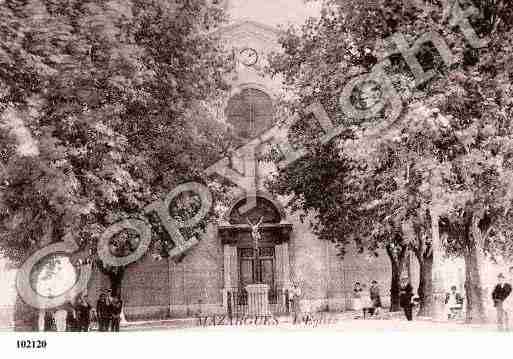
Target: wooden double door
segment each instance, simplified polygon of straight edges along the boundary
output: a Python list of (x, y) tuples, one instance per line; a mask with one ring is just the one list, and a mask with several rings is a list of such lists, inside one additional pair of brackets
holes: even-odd
[(254, 248), (238, 248), (239, 268), (239, 284), (241, 288), (245, 288), (248, 284), (263, 283), (269, 285), (269, 288), (274, 288), (275, 266), (275, 250), (274, 246), (264, 247), (258, 248), (258, 256)]

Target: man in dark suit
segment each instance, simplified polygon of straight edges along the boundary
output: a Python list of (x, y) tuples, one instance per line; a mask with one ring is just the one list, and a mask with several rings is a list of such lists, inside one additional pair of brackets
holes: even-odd
[(510, 284), (505, 282), (504, 276), (502, 273), (498, 275), (498, 283), (495, 287), (492, 293), (492, 298), (497, 311), (497, 316), (498, 326), (499, 330), (509, 330), (509, 321), (508, 312), (504, 308), (504, 302), (510, 294), (512, 289)]
[(412, 321), (413, 317), (413, 308), (412, 297), (414, 296), (412, 287), (408, 278), (406, 277), (402, 277), (400, 285), (400, 304), (404, 311), (406, 317), (408, 321)]
[(110, 327), (111, 321), (110, 304), (109, 299), (105, 293), (101, 293), (97, 305), (96, 311), (97, 311), (99, 331), (108, 331)]
[(90, 331), (89, 330), (91, 319), (91, 312), (92, 308), (88, 301), (87, 294), (84, 293), (78, 298), (76, 307), (78, 326), (79, 324), (79, 331), (84, 332)]

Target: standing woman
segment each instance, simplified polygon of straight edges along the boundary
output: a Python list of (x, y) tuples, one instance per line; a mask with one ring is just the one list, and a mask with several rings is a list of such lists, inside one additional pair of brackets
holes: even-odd
[(413, 314), (412, 313), (413, 306), (412, 301), (413, 295), (413, 289), (408, 278), (404, 276), (401, 280), (400, 297), (400, 304), (404, 311), (406, 317), (408, 321), (412, 321)]
[(295, 281), (291, 290), (292, 302), (292, 307), (294, 315), (294, 319), (293, 323), (296, 325), (301, 314), (300, 302), (301, 294), (301, 290), (298, 283), (296, 282)]
[(362, 299), (362, 294), (363, 288), (362, 290), (360, 282), (355, 282), (352, 295), (352, 309), (357, 312), (361, 310), (363, 310)]

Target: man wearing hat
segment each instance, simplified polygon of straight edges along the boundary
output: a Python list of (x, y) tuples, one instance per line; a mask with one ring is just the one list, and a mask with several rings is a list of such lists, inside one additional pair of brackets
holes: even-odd
[(400, 305), (403, 309), (407, 320), (412, 322), (413, 318), (413, 305), (412, 300), (414, 296), (413, 289), (410, 282), (409, 278), (405, 276), (401, 278), (400, 283)]
[(501, 272), (498, 276), (498, 283), (495, 287), (492, 293), (492, 298), (497, 311), (497, 318), (498, 326), (499, 330), (509, 330), (509, 322), (508, 313), (504, 307), (504, 302), (510, 294), (512, 289), (510, 284), (505, 282), (504, 276)]
[(111, 323), (111, 304), (109, 298), (108, 292), (102, 291), (97, 302), (97, 308), (96, 308), (98, 320), (98, 327), (99, 331), (109, 331)]

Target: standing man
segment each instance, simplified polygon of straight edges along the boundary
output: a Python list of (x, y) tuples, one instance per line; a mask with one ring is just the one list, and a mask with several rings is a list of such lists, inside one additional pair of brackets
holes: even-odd
[(78, 299), (76, 308), (78, 325), (78, 331), (85, 332), (89, 331), (90, 324), (91, 320), (91, 310), (92, 308), (88, 301), (87, 294), (83, 293)]
[(373, 312), (372, 314), (376, 316), (379, 314), (379, 311), (382, 306), (381, 302), (380, 293), (380, 288), (377, 281), (376, 280), (372, 280), (370, 288), (370, 298), (372, 302)]
[(413, 307), (412, 301), (413, 295), (413, 290), (408, 277), (401, 278), (400, 299), (400, 304), (404, 311), (406, 317), (408, 321), (412, 321), (413, 315), (412, 311)]
[(105, 293), (101, 293), (98, 301), (97, 302), (97, 308), (96, 308), (98, 319), (98, 327), (99, 331), (108, 331), (110, 326), (110, 305), (108, 297)]
[(510, 294), (512, 289), (510, 284), (505, 282), (504, 276), (501, 272), (498, 276), (498, 283), (495, 287), (492, 293), (492, 298), (494, 302), (494, 305), (497, 311), (497, 315), (498, 329), (507, 331), (509, 328), (509, 320), (508, 313), (504, 307), (504, 303)]
[(123, 305), (122, 301), (119, 296), (113, 298), (111, 305), (111, 331), (115, 332), (119, 332), (120, 323), (121, 319), (122, 305)]

